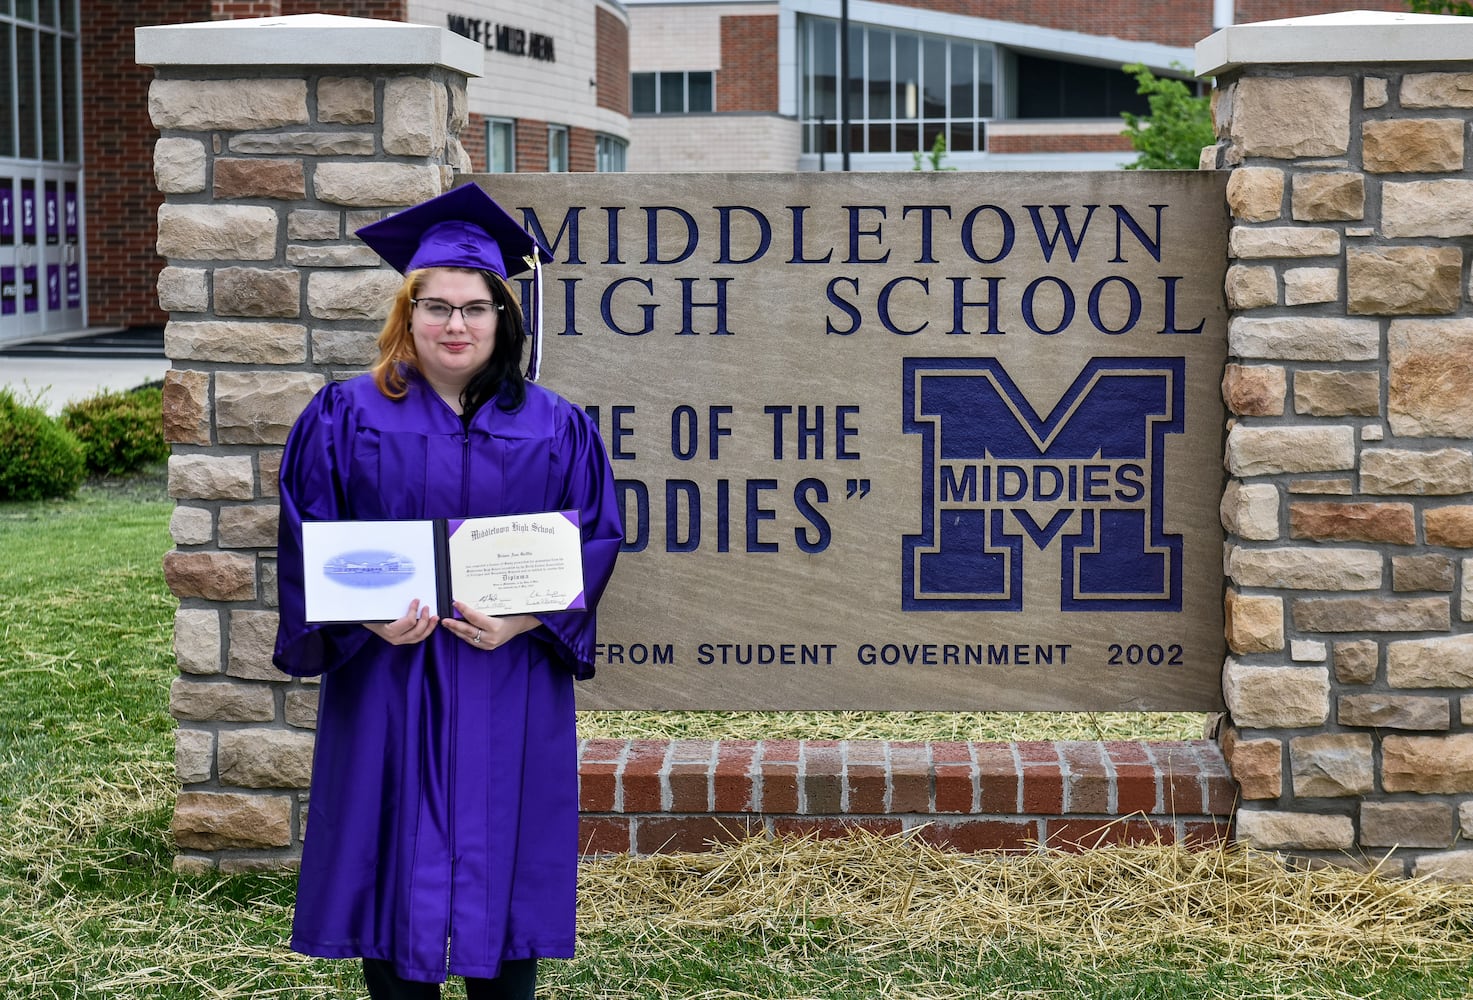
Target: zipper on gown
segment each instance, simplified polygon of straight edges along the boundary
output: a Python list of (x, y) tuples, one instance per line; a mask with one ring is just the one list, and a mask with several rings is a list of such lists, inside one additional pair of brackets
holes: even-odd
[[(451, 689), (448, 701), (450, 734), (449, 746), (450, 750), (447, 766), (447, 820), (450, 878), (447, 927), (451, 930), (446, 942), (445, 964), (448, 975), (450, 968), (454, 929), (453, 925), (457, 862), (457, 852), (455, 834), (456, 749), (458, 745), (458, 649), (454, 658), (456, 663), (448, 672), (446, 680)], [(469, 506), (470, 441), (469, 427), (465, 426), (462, 432), (462, 467), (461, 474), (462, 494), (459, 514), (466, 516)]]

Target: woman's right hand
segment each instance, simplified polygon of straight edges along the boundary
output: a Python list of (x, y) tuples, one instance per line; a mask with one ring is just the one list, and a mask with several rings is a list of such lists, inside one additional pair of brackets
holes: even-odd
[(390, 644), (403, 645), (422, 642), (434, 631), (439, 622), (439, 617), (429, 613), (427, 608), (421, 615), (420, 601), (416, 599), (411, 602), (406, 614), (397, 620), (386, 623), (365, 623), (363, 626)]

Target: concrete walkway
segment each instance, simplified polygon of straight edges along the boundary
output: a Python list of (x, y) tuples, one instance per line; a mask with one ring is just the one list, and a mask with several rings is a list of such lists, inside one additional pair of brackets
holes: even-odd
[(59, 413), (66, 404), (83, 400), (105, 391), (124, 391), (161, 379), (170, 366), (163, 353), (161, 330), (90, 330), (39, 338), (28, 343), (7, 345), (0, 353), (0, 385), (25, 402), (38, 402), (51, 414)]
[(69, 402), (81, 401), (106, 390), (125, 391), (151, 381), (160, 381), (170, 366), (165, 358), (91, 359), (47, 357), (39, 358), (0, 355), (0, 386), (10, 389), (22, 402), (39, 401), (50, 414), (57, 414)]

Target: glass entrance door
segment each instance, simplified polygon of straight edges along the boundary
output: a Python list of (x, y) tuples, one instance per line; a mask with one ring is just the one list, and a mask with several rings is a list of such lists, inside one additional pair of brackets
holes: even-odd
[(84, 216), (80, 134), (78, 0), (0, 0), (0, 107), (8, 108), (8, 116), (0, 122), (0, 343), (85, 327)]

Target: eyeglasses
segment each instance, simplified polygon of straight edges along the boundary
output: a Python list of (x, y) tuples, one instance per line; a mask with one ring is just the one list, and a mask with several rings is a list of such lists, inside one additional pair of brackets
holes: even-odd
[(456, 306), (437, 298), (417, 298), (410, 300), (420, 311), (428, 325), (439, 326), (447, 324), (456, 311), (460, 312), (466, 328), (482, 329), (490, 327), (494, 321), (499, 308), (495, 303), (487, 300), (479, 300)]

